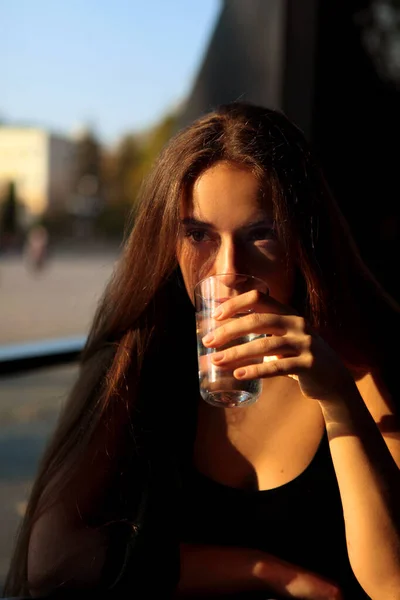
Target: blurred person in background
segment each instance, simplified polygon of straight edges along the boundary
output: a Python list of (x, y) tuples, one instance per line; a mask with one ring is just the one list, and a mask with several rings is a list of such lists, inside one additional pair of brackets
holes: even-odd
[[(5, 595), (74, 596), (81, 590), (123, 598), (178, 597), (297, 598), (319, 600), (336, 598), (386, 600), (400, 597), (399, 475), (400, 453), (397, 358), (390, 342), (399, 339), (400, 310), (364, 265), (347, 226), (301, 131), (280, 112), (242, 102), (220, 107), (179, 132), (167, 144), (143, 186), (129, 239), (97, 310), (80, 366), (80, 373), (39, 467), (5, 585)], [(271, 294), (243, 294), (220, 305), (225, 318), (248, 309), (254, 313), (215, 330), (208, 347), (222, 348), (228, 340), (255, 329), (270, 336), (215, 355), (214, 360), (234, 368), (239, 355), (244, 369), (235, 369), (236, 378), (263, 378), (262, 394), (254, 405), (235, 409), (218, 409), (205, 403), (199, 395), (193, 288), (201, 278), (217, 273), (247, 273), (265, 279)]]
[(47, 262), (48, 256), (49, 237), (47, 229), (42, 225), (35, 225), (29, 230), (23, 252), (25, 263), (28, 269), (35, 272), (40, 271), (43, 269)]

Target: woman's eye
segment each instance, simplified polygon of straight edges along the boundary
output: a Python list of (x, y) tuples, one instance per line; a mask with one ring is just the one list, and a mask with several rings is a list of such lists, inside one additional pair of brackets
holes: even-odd
[(196, 230), (190, 230), (186, 232), (185, 236), (195, 243), (200, 243), (205, 241), (209, 241), (209, 236), (206, 231), (198, 229)]
[(256, 229), (251, 231), (248, 236), (250, 241), (260, 241), (265, 240), (276, 239), (276, 235), (275, 230), (271, 227), (264, 227), (262, 228)]

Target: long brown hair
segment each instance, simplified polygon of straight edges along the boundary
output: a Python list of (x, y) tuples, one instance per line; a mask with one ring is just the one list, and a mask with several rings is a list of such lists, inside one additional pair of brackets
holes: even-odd
[[(222, 106), (175, 135), (161, 153), (143, 187), (132, 217), (133, 227), (121, 253), (120, 259), (96, 312), (80, 364), (80, 372), (42, 459), (32, 490), (5, 586), (6, 595), (27, 594), (27, 552), (32, 527), (40, 514), (73, 490), (83, 519), (91, 522), (90, 511), (96, 497), (117, 493), (116, 475), (128, 450), (134, 456), (154, 456), (151, 446), (156, 437), (147, 434), (155, 425), (157, 411), (163, 410), (163, 416), (173, 428), (171, 416), (154, 397), (168, 387), (167, 377), (173, 359), (162, 359), (180, 344), (188, 345), (187, 369), (181, 369), (192, 383), (191, 393), (196, 394), (195, 345), (193, 341), (193, 312), (183, 287), (176, 259), (176, 249), (179, 238), (179, 210), (182, 199), (189, 200), (191, 187), (199, 174), (218, 161), (229, 161), (246, 166), (258, 177), (272, 199), (278, 234), (297, 263), (299, 281), (293, 302), (314, 328), (320, 331), (353, 368), (371, 369), (377, 364), (382, 335), (397, 307), (385, 294), (362, 262), (348, 228), (301, 131), (280, 112), (245, 103), (235, 103)], [(88, 468), (96, 455), (108, 464), (96, 476), (96, 470)], [(112, 514), (115, 519), (126, 517), (118, 506)], [(82, 479), (85, 483), (86, 496), (77, 490)], [(379, 326), (369, 317), (379, 314)], [(176, 441), (176, 454), (184, 452)]]

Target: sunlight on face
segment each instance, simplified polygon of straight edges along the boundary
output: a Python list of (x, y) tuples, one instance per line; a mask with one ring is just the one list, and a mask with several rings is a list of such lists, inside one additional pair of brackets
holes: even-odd
[(268, 285), (271, 296), (284, 303), (290, 303), (294, 282), (293, 268), (288, 267), (285, 252), (276, 235), (270, 201), (266, 200), (261, 192), (259, 180), (247, 169), (220, 162), (202, 173), (194, 183), (192, 197), (188, 203), (181, 202), (181, 233), (177, 256), (188, 294), (192, 297), (193, 287), (201, 278), (219, 273), (243, 273), (262, 278)]

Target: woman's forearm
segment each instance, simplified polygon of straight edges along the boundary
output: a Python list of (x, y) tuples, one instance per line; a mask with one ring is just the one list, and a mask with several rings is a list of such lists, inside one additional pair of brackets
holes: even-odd
[(246, 548), (203, 545), (181, 544), (181, 576), (175, 598), (209, 597), (235, 593), (257, 591), (269, 592), (281, 597), (296, 598), (307, 600), (339, 600), (341, 597), (339, 589), (336, 585), (313, 573), (306, 571), (299, 567), (257, 550)]
[(399, 471), (389, 451), (358, 390), (354, 388), (339, 399), (325, 400), (320, 402), (326, 425), (332, 458), (338, 482), (343, 507), (348, 551), (352, 568), (358, 580), (368, 595), (374, 600), (383, 600), (397, 598), (400, 590), (400, 480)]

